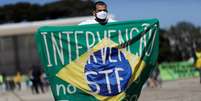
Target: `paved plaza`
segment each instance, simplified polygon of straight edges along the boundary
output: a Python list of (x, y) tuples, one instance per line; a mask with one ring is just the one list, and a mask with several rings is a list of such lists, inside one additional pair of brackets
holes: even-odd
[[(197, 78), (193, 78), (195, 79), (186, 79), (174, 81), (168, 81), (164, 82), (161, 88), (147, 88), (143, 89), (142, 93), (140, 97), (139, 101), (201, 101), (201, 84), (199, 84), (199, 79)], [(0, 101), (54, 101), (53, 98), (53, 97), (50, 91), (46, 93), (42, 94), (34, 95), (31, 93), (31, 90), (21, 90), (23, 91), (5, 92), (0, 92)]]

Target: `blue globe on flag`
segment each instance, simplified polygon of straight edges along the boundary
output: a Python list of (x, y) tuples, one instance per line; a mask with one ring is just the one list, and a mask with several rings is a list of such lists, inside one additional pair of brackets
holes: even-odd
[(108, 47), (101, 49), (93, 53), (90, 56), (85, 66), (85, 70), (84, 70), (87, 82), (89, 87), (91, 88), (92, 92), (97, 93), (103, 96), (113, 96), (118, 94), (122, 92), (127, 88), (128, 82), (131, 76), (132, 72), (131, 67), (128, 60), (125, 57), (123, 53), (116, 48), (111, 48)]

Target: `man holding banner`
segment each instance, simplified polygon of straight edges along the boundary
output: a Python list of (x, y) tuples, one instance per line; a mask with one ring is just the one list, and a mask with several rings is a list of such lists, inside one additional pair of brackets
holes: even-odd
[[(105, 15), (107, 10), (105, 4), (100, 6), (105, 6), (102, 10), (96, 12), (96, 23), (85, 23), (86, 25), (80, 24), (83, 26), (47, 26), (39, 28), (35, 36), (38, 50), (42, 63), (51, 85), (52, 92), (56, 101), (135, 101), (139, 98), (141, 91), (143, 85), (146, 81), (156, 65), (158, 55), (159, 47), (159, 37), (158, 32), (159, 26), (159, 22), (157, 19), (153, 19), (133, 21), (111, 22), (108, 20), (109, 23), (105, 22)], [(100, 9), (99, 8), (100, 4), (96, 5), (96, 10)], [(98, 19), (102, 19), (103, 22), (99, 22)]]
[(99, 2), (96, 2), (94, 8), (93, 12), (92, 12), (94, 17), (96, 18), (92, 20), (87, 20), (83, 22), (82, 21), (79, 25), (93, 24), (97, 24), (98, 23), (102, 25), (104, 25), (108, 23), (109, 22), (115, 22), (115, 21), (109, 18), (108, 19), (108, 15), (107, 4), (101, 1), (97, 1)]

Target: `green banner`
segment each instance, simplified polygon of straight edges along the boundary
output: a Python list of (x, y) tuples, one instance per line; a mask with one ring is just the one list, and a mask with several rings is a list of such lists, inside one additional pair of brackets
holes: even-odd
[(167, 63), (163, 63), (159, 65), (161, 79), (164, 80), (174, 80), (186, 78), (198, 77), (199, 75), (199, 74), (196, 69), (197, 68), (193, 67), (193, 63), (192, 62), (184, 61), (185, 62), (181, 62)]
[(150, 72), (154, 69), (157, 60), (159, 48), (159, 38), (158, 33), (159, 23), (157, 19), (150, 19), (148, 20), (129, 21), (119, 22), (115, 22), (109, 23), (105, 25), (96, 24), (76, 26), (47, 26), (39, 28), (35, 35), (38, 51), (40, 55), (41, 60), (51, 85), (52, 92), (56, 101), (98, 101), (96, 100), (105, 101), (133, 101), (137, 100), (140, 94), (143, 85), (149, 76)]

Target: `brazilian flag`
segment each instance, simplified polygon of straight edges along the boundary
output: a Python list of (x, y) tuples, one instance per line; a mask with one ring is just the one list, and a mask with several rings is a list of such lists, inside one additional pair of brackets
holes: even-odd
[(36, 42), (38, 51), (45, 71), (48, 77), (55, 100), (56, 101), (134, 101), (138, 99), (143, 85), (146, 81), (150, 73), (154, 68), (156, 64), (158, 55), (159, 47), (159, 37), (158, 33), (159, 25), (159, 21), (156, 19), (149, 19), (145, 20), (127, 21), (109, 23), (105, 25), (95, 24), (85, 25), (77, 26), (79, 25), (71, 26), (46, 26), (39, 28), (35, 35)]

